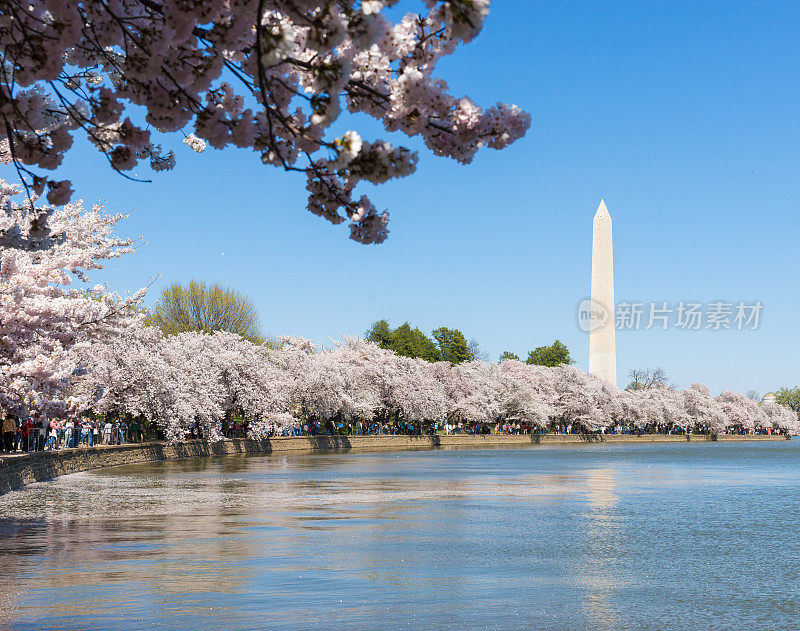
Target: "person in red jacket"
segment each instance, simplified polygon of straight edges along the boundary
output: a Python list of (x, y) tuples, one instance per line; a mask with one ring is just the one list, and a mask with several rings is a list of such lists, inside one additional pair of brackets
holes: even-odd
[(29, 417), (24, 423), (23, 427), (24, 451), (30, 451), (36, 447), (32, 444), (33, 438), (34, 423), (33, 419)]

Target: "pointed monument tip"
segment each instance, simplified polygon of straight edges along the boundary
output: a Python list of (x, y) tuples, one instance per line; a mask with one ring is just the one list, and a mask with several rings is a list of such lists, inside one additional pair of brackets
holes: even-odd
[(605, 204), (604, 199), (601, 199), (600, 203), (595, 214), (595, 218), (600, 217), (610, 217), (609, 212)]

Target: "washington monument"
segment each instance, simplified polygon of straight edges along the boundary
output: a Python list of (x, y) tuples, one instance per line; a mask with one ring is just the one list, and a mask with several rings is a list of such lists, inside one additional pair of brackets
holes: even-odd
[(591, 297), (594, 308), (602, 307), (608, 316), (602, 326), (591, 328), (589, 350), (589, 373), (605, 380), (616, 386), (617, 382), (616, 367), (616, 351), (615, 344), (613, 250), (612, 239), (612, 221), (603, 199), (601, 200), (593, 220), (592, 272), (591, 277)]

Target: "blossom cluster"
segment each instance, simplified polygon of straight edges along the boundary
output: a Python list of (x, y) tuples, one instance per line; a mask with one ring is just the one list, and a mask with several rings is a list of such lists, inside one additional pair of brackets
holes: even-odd
[(498, 104), (484, 110), (469, 98), (452, 96), (445, 81), (433, 76), (438, 61), (478, 35), (488, 12), (489, 0), (424, 0), (425, 10), (390, 22), (382, 10), (398, 0), (76, 0), (7, 0), (0, 18), (0, 46), (4, 52), (0, 73), (0, 160), (12, 161), (37, 195), (46, 191), (51, 204), (64, 204), (72, 194), (70, 184), (33, 171), (57, 169), (78, 131), (83, 132), (118, 172), (129, 172), (144, 160), (157, 172), (173, 168), (176, 156), (158, 142), (172, 131), (184, 134), (184, 143), (197, 152), (231, 145), (256, 151), (263, 163), (307, 174), (310, 210), (334, 223), (351, 222), (351, 238), (363, 243), (378, 243), (386, 238), (388, 215), (352, 191), (361, 180), (377, 183), (411, 174), (418, 163), (416, 153), (381, 140), (363, 141), (355, 130), (333, 139), (327, 130), (343, 110), (375, 117), (387, 131), (418, 137), (434, 154), (469, 163), (481, 146), (502, 149), (526, 134), (531, 117), (514, 105)]
[(219, 420), (232, 410), (252, 419), (251, 435), (262, 436), (268, 428), (290, 427), (297, 418), (352, 421), (399, 420), (416, 423), (454, 421), (477, 424), (510, 421), (545, 429), (556, 423), (569, 423), (588, 432), (619, 424), (705, 429), (717, 433), (733, 429), (772, 429), (800, 433), (798, 417), (789, 409), (773, 403), (759, 404), (738, 393), (726, 392), (713, 397), (705, 386), (697, 384), (685, 390), (655, 388), (625, 392), (572, 366), (544, 367), (508, 360), (498, 364), (476, 361), (454, 365), (403, 357), (364, 340), (346, 337), (329, 349), (318, 349), (310, 340), (286, 337), (278, 350), (257, 346), (231, 333), (185, 333), (165, 338), (152, 328), (137, 327), (124, 337), (92, 353), (93, 369), (78, 379), (74, 391), (95, 411), (142, 415), (160, 424), (171, 438), (178, 438), (198, 420), (209, 436), (219, 433)]
[(102, 268), (105, 262), (133, 251), (131, 241), (113, 236), (112, 229), (124, 216), (106, 214), (97, 206), (87, 211), (80, 202), (68, 204), (60, 209), (49, 206), (34, 206), (28, 201), (16, 203), (21, 188), (0, 180), (0, 323), (0, 407), (20, 415), (28, 411), (57, 416), (74, 405), (69, 398), (68, 383), (81, 368), (80, 357), (96, 344), (114, 337), (133, 326), (138, 319), (134, 311), (144, 291), (123, 298), (102, 285), (88, 286), (87, 273)]

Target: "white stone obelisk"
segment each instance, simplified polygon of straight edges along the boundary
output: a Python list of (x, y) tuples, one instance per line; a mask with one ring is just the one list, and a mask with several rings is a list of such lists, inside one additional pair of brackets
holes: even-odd
[(601, 200), (593, 220), (592, 270), (591, 277), (591, 297), (594, 308), (602, 307), (607, 315), (604, 323), (590, 330), (589, 361), (589, 373), (606, 380), (616, 386), (617, 382), (616, 367), (613, 255), (612, 234), (612, 221), (603, 199)]

